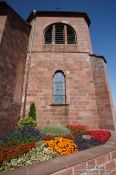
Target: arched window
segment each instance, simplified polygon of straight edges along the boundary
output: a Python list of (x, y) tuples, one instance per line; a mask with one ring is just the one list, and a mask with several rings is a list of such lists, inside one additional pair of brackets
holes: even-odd
[(45, 31), (45, 44), (76, 44), (76, 34), (73, 28), (70, 26), (66, 24), (60, 23), (55, 23), (57, 24), (53, 24), (47, 27), (47, 29)]
[(65, 92), (66, 94), (65, 89), (65, 77), (63, 72), (61, 71), (57, 71), (54, 75), (54, 80), (53, 78), (54, 84), (53, 99), (53, 103), (58, 104), (62, 104), (66, 103), (66, 97)]

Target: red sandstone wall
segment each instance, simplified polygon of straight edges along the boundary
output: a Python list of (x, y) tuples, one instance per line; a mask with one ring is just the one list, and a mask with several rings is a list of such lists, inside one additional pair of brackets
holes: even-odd
[(110, 129), (114, 129), (113, 118), (113, 109), (112, 103), (111, 92), (109, 86), (108, 77), (106, 69), (106, 64), (102, 58), (101, 57), (97, 57), (93, 56), (92, 55), (91, 60), (93, 71), (93, 75), (95, 87), (96, 101), (98, 114), (99, 116), (99, 124), (100, 128), (104, 128), (105, 129), (109, 128)]
[[(96, 108), (95, 94), (94, 85), (92, 81), (93, 79), (90, 60), (89, 56), (86, 54), (79, 54), (74, 52), (85, 52), (92, 53), (91, 45), (88, 26), (84, 18), (71, 17), (38, 17), (32, 21), (33, 29), (34, 33), (33, 42), (30, 37), (30, 43), (29, 48), (31, 48), (31, 62), (29, 78), (27, 95), (26, 112), (28, 115), (29, 108), (32, 102), (35, 102), (37, 110), (37, 119), (38, 125), (55, 124), (59, 123), (65, 125), (69, 123), (76, 123), (87, 124), (93, 126), (98, 127)], [(51, 24), (57, 22), (63, 22), (68, 24), (72, 26), (75, 30), (77, 34), (77, 45), (58, 45), (50, 46), (44, 44), (44, 31), (47, 26)], [(53, 76), (56, 70), (63, 70), (66, 77), (66, 89), (67, 105), (60, 106), (56, 106), (52, 105), (53, 83)]]
[[(51, 51), (60, 52), (85, 52), (92, 53), (92, 49), (91, 44), (89, 32), (88, 25), (85, 20), (84, 18), (72, 17), (36, 17), (36, 19), (32, 19), (34, 20), (30, 23), (34, 26), (35, 33), (34, 31), (34, 37), (32, 51), (35, 52), (47, 52)], [(48, 25), (52, 24), (53, 23), (58, 23), (56, 22), (60, 22), (71, 25), (75, 30), (77, 34), (77, 43), (75, 46), (67, 45), (60, 45), (60, 47), (56, 45), (53, 48), (51, 45), (51, 47), (44, 44), (44, 31)]]
[[(32, 20), (33, 29), (34, 33), (31, 35), (30, 40), (29, 49), (31, 49), (31, 54), (28, 54), (27, 61), (27, 66), (29, 62), (30, 62), (30, 69), (28, 83), (26, 103), (26, 114), (28, 115), (30, 105), (34, 102), (36, 106), (37, 110), (37, 119), (38, 125), (55, 124), (60, 124), (65, 125), (69, 123), (72, 124), (85, 124), (93, 128), (106, 128), (113, 129), (112, 108), (110, 96), (110, 92), (108, 89), (108, 83), (107, 83), (104, 64), (102, 58), (96, 58), (89, 56), (92, 52), (89, 31), (88, 26), (84, 18), (72, 17), (62, 17), (37, 17)], [(53, 24), (51, 23), (63, 22), (68, 24), (72, 26), (75, 30), (77, 34), (77, 45), (44, 45), (44, 31), (48, 25)], [(53, 75), (57, 70), (61, 70), (64, 72), (66, 79), (66, 91), (67, 105), (53, 105), (52, 94), (53, 96)], [(29, 58), (32, 61), (28, 62)]]
[(6, 21), (6, 16), (0, 16), (0, 44), (1, 42), (2, 37), (4, 29), (4, 28)]
[(19, 118), (21, 105), (22, 91), (23, 80), (27, 51), (29, 32), (30, 34), (30, 27), (7, 5), (3, 5), (2, 7), (3, 13), (7, 15), (6, 23), (4, 23), (5, 18), (6, 17), (1, 15), (0, 18), (0, 22), (2, 26), (0, 24), (0, 32), (4, 27), (3, 33), (1, 37), (0, 50), (0, 134), (9, 129), (15, 126), (16, 123)]
[(109, 152), (101, 156), (97, 157), (94, 159), (90, 159), (90, 160), (77, 165), (67, 169), (63, 170), (60, 171), (52, 174), (50, 175), (84, 175), (82, 174), (91, 175), (115, 175), (116, 173), (116, 149), (115, 151)]
[(1, 42), (1, 41), (4, 29), (6, 21), (6, 19), (7, 17), (5, 12), (3, 8), (3, 4), (4, 3), (0, 2), (0, 44)]
[[(27, 112), (32, 102), (35, 102), (37, 110), (37, 120), (39, 125), (52, 124), (57, 124), (59, 123), (65, 125), (69, 123), (75, 124), (76, 123), (86, 124), (92, 127), (98, 127), (98, 120), (96, 102), (94, 85), (92, 72), (90, 59), (87, 54), (71, 53), (33, 53), (31, 60), (31, 67), (30, 71), (28, 88), (27, 99)], [(57, 106), (52, 105), (53, 101), (52, 99), (53, 89), (53, 76), (56, 70), (61, 70), (64, 72), (66, 79), (66, 91), (67, 105)]]

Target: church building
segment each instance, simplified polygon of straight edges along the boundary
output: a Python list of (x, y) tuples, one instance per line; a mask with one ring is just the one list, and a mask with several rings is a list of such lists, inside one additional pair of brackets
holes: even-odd
[(35, 102), (37, 117), (37, 125), (39, 126), (57, 124), (65, 125), (70, 124), (83, 124), (88, 126), (91, 128), (110, 129), (114, 129), (113, 116), (112, 102), (106, 67), (107, 62), (104, 56), (100, 56), (93, 53), (92, 48), (89, 27), (91, 22), (87, 14), (83, 12), (45, 11), (32, 11), (27, 20), (28, 21), (23, 20), (6, 2), (0, 2), (0, 132), (3, 132), (15, 126), (21, 116), (27, 116), (31, 104)]

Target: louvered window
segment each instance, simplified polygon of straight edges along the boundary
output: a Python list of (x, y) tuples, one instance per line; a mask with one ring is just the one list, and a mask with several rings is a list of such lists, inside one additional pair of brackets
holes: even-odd
[(65, 78), (63, 72), (59, 71), (55, 73), (54, 78), (54, 87), (53, 102), (56, 104), (64, 104), (66, 102), (65, 89)]
[(45, 31), (45, 44), (76, 44), (76, 35), (74, 30), (71, 26), (60, 23), (55, 23), (57, 24), (54, 24), (50, 26), (49, 25)]
[(48, 28), (47, 32), (45, 34), (45, 43), (47, 44), (51, 44), (52, 42), (52, 26), (49, 28)]
[(67, 44), (75, 44), (75, 34), (72, 28), (68, 26), (67, 27)]
[(65, 40), (64, 39), (64, 25), (62, 24), (56, 24), (55, 27), (55, 43), (58, 44), (64, 44)]

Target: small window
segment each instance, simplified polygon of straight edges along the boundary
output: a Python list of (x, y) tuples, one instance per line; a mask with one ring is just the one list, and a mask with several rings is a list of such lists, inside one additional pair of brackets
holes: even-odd
[(46, 30), (45, 31), (45, 44), (76, 44), (76, 34), (74, 30), (71, 26), (61, 23), (58, 23), (48, 26)]
[(54, 92), (53, 97), (53, 102), (56, 104), (62, 104), (66, 103), (65, 87), (65, 77), (63, 72), (59, 71), (55, 73), (54, 78), (54, 90), (53, 94)]

